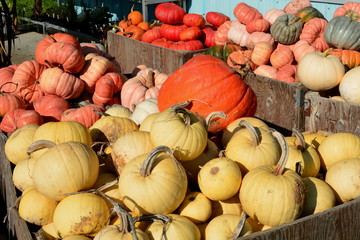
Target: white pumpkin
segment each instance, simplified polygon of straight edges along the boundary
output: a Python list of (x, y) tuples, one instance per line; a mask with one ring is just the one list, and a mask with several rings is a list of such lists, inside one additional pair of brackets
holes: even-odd
[(358, 104), (360, 104), (360, 80), (359, 82), (360, 74), (360, 66), (353, 68), (347, 72), (345, 73), (339, 86), (339, 89), (341, 97), (347, 102)]
[(155, 98), (149, 98), (137, 104), (136, 105), (130, 118), (132, 120), (138, 124), (141, 124), (142, 122), (148, 115), (159, 112), (157, 99)]

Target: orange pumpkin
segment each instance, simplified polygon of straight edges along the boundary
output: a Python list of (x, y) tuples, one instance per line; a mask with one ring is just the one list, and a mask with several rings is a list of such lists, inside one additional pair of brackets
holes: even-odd
[(1, 86), (0, 87), (0, 117), (2, 117), (8, 112), (17, 109), (22, 108), (20, 109), (25, 109), (25, 104), (24, 100), (17, 96), (9, 92), (3, 91), (3, 87), (7, 85), (14, 85), (10, 83), (5, 83)]
[(269, 63), (271, 54), (273, 51), (273, 45), (268, 42), (259, 42), (255, 44), (255, 45), (251, 55), (251, 59), (253, 63), (259, 66), (260, 65), (264, 65)]
[(227, 21), (225, 22), (219, 26), (215, 33), (215, 41), (216, 45), (225, 45), (228, 41), (228, 32), (229, 30), (231, 25), (231, 21)]
[(242, 23), (246, 25), (251, 21), (255, 19), (259, 19), (263, 18), (262, 14), (255, 8), (246, 4), (247, 3), (242, 2), (238, 4), (237, 4), (234, 9), (233, 12), (235, 17)]
[(296, 72), (297, 68), (295, 65), (287, 64), (278, 69), (277, 74), (275, 78), (275, 79), (286, 82), (291, 83), (295, 82), (296, 80)]
[(205, 24), (205, 19), (202, 15), (193, 13), (188, 13), (184, 15), (183, 19), (183, 23), (188, 26), (191, 27), (196, 27), (203, 28)]
[(294, 15), (300, 10), (306, 7), (311, 6), (311, 4), (309, 0), (292, 0), (284, 7), (284, 11), (288, 14), (294, 14)]
[(304, 55), (308, 53), (317, 51), (315, 47), (311, 45), (308, 41), (304, 40), (300, 40), (291, 46), (291, 48), (292, 50), (296, 61), (299, 63)]
[(324, 19), (320, 18), (313, 18), (304, 24), (302, 31), (299, 37), (300, 40), (306, 40), (318, 51), (324, 51), (329, 47), (324, 38), (324, 32), (328, 22)]
[(200, 119), (204, 120), (211, 113), (215, 111), (222, 111), (227, 115), (227, 119), (215, 119), (208, 125), (208, 131), (212, 133), (216, 133), (226, 128), (227, 125), (237, 118), (244, 116), (253, 116), (256, 111), (256, 96), (252, 90), (235, 70), (231, 68), (223, 61), (215, 57), (208, 55), (199, 55), (192, 58), (169, 76), (160, 89), (158, 99), (159, 110), (162, 111), (177, 103), (188, 101), (192, 102), (186, 107), (192, 112), (196, 114)]
[(279, 43), (276, 48), (272, 53), (270, 57), (270, 64), (276, 68), (280, 68), (288, 64), (291, 64), (294, 60), (294, 55), (291, 49), (286, 45), (281, 44)]
[(259, 32), (268, 32), (270, 28), (270, 24), (271, 25), (269, 21), (265, 19), (261, 18), (262, 19), (255, 19), (251, 21), (246, 25), (246, 29), (248, 33)]
[(134, 9), (135, 5), (133, 5), (131, 9), (131, 11), (127, 16), (129, 26), (130, 25), (137, 25), (142, 22), (143, 22), (143, 16), (141, 12), (139, 11), (135, 11)]
[(53, 121), (54, 122), (60, 121), (63, 112), (66, 110), (70, 108), (70, 104), (68, 101), (61, 97), (54, 95), (45, 95), (38, 99), (33, 103), (34, 110), (40, 114), (45, 122)]
[(194, 40), (199, 39), (202, 33), (201, 29), (198, 27), (190, 27), (186, 29), (185, 29), (180, 32), (180, 39), (181, 41)]
[(40, 125), (44, 122), (40, 114), (34, 110), (18, 109), (14, 109), (16, 110), (8, 111), (4, 116), (0, 124), (0, 129), (5, 132), (10, 133), (14, 132), (14, 131), (23, 126), (29, 125), (32, 124)]
[(345, 16), (349, 17), (353, 20), (358, 21), (360, 21), (360, 3), (352, 2), (348, 2), (344, 4), (336, 9), (333, 15), (333, 17), (341, 16)]
[[(227, 63), (230, 67), (238, 69), (242, 69), (246, 70), (246, 67), (248, 71), (256, 69), (256, 65), (252, 62), (251, 58), (252, 50), (237, 50), (232, 52), (228, 55), (227, 62)], [(248, 64), (248, 68), (247, 66)]]
[(274, 45), (275, 41), (271, 34), (270, 33), (258, 32), (252, 32), (247, 39), (246, 43), (246, 47), (249, 49), (253, 49), (256, 43), (266, 41), (264, 42), (268, 42)]
[(269, 65), (259, 65), (254, 71), (254, 73), (261, 76), (265, 76), (266, 77), (275, 79), (277, 75), (278, 70), (274, 67)]
[(88, 105), (77, 108), (71, 108), (64, 111), (61, 117), (61, 121), (76, 121), (88, 128), (92, 126), (97, 120), (101, 118), (101, 116), (98, 112), (105, 112), (105, 108), (99, 105), (93, 104), (88, 104)]
[(12, 84), (7, 84), (5, 83), (12, 82), (12, 78), (18, 65), (15, 64), (4, 67), (0, 68), (0, 79), (1, 91), (10, 92), (15, 91), (13, 90), (17, 88)]
[(330, 50), (328, 53), (336, 56), (339, 57), (343, 64), (349, 69), (351, 69), (360, 65), (360, 52), (358, 51), (353, 50), (337, 49), (332, 49), (334, 50)]

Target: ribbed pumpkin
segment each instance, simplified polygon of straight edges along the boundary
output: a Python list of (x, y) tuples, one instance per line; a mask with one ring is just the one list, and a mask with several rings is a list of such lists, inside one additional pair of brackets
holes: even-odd
[(155, 11), (155, 17), (162, 22), (168, 24), (179, 24), (183, 22), (183, 17), (184, 17), (186, 13), (184, 9), (178, 5), (174, 3), (170, 2), (171, 3), (162, 3), (156, 6)]
[(274, 23), (277, 18), (285, 14), (286, 14), (284, 10), (278, 9), (272, 9), (268, 10), (264, 15), (263, 18), (267, 20), (271, 25)]
[(99, 105), (93, 104), (86, 104), (88, 105), (77, 107), (79, 108), (71, 108), (63, 112), (61, 119), (62, 122), (70, 121), (74, 121), (78, 122), (83, 125), (87, 128), (91, 127), (96, 121), (102, 117), (101, 113), (105, 111), (105, 108)]
[(359, 21), (360, 19), (360, 4), (355, 2), (346, 2), (335, 10), (333, 16), (333, 17), (344, 16), (351, 18), (352, 20)]
[(241, 23), (237, 20), (233, 20), (227, 33), (227, 36), (230, 41), (233, 42), (242, 47), (245, 47), (247, 42), (247, 40), (250, 34), (246, 29), (246, 25), (245, 25)]
[(358, 51), (353, 50), (337, 49), (332, 49), (334, 50), (330, 50), (328, 53), (336, 56), (340, 58), (341, 62), (349, 69), (351, 69), (356, 67), (360, 65), (360, 52)]
[(270, 78), (271, 78), (275, 79), (277, 75), (278, 69), (272, 66), (268, 65), (261, 65), (257, 67), (253, 72), (258, 75), (263, 76)]
[(227, 119), (217, 119), (211, 122), (208, 128), (208, 132), (217, 132), (225, 128), (231, 122), (239, 117), (248, 116), (254, 116), (256, 109), (256, 96), (250, 87), (245, 83), (240, 75), (239, 75), (223, 61), (215, 57), (207, 55), (199, 55), (192, 58), (172, 74), (162, 86), (159, 92), (158, 101), (160, 112), (175, 104), (186, 101), (192, 101), (188, 109), (194, 113), (203, 121), (209, 114), (216, 111), (222, 111), (227, 115)]
[(275, 22), (271, 25), (270, 32), (273, 38), (280, 43), (285, 44), (291, 44), (296, 42), (299, 38), (300, 34), (302, 30), (302, 22), (298, 20), (295, 15), (290, 14), (286, 14), (277, 18)]
[(241, 2), (235, 6), (235, 7), (233, 11), (234, 16), (242, 23), (246, 25), (251, 21), (255, 19), (259, 19), (263, 18), (262, 14), (255, 8), (246, 4), (247, 3)]
[(269, 63), (271, 54), (272, 54), (273, 50), (273, 46), (271, 43), (267, 42), (259, 42), (254, 45), (254, 48), (251, 55), (251, 61), (255, 64), (259, 66), (260, 65), (265, 65)]
[(257, 66), (256, 67), (255, 63), (251, 60), (252, 50), (238, 50), (231, 53), (229, 55), (226, 62), (231, 67), (236, 69), (240, 69), (237, 71), (244, 71), (244, 75), (245, 74), (251, 70), (255, 70)]
[(290, 46), (292, 51), (293, 51), (294, 57), (297, 63), (299, 63), (304, 56), (308, 53), (315, 52), (317, 51), (315, 47), (310, 44), (307, 40), (298, 40), (296, 43)]
[(317, 9), (312, 6), (307, 6), (298, 11), (296, 14), (297, 17), (301, 19), (299, 20), (303, 23), (305, 23), (309, 21), (314, 18), (320, 18), (324, 19), (324, 17), (322, 13)]
[[(159, 146), (147, 154), (143, 154), (130, 161), (123, 169), (119, 179), (119, 187), (121, 199), (130, 211), (140, 214), (165, 214), (170, 213), (180, 206), (185, 197), (188, 184), (185, 171), (179, 162), (174, 157), (168, 147), (163, 146)], [(156, 192), (152, 191), (157, 188)]]
[(288, 64), (284, 66), (280, 68), (279, 68), (277, 73), (275, 79), (286, 82), (291, 83), (296, 82), (297, 80), (296, 71), (297, 73), (297, 66), (290, 64)]
[(280, 68), (288, 64), (292, 64), (294, 60), (294, 55), (291, 49), (287, 45), (279, 44), (278, 44), (275, 50), (271, 53), (270, 60), (271, 65), (279, 69)]
[(227, 61), (229, 55), (233, 52), (237, 50), (241, 50), (241, 47), (235, 44), (231, 43), (226, 43), (228, 44), (220, 45), (216, 45), (209, 48), (205, 50), (205, 55), (210, 55), (218, 58), (224, 61)]
[(207, 12), (205, 16), (207, 22), (210, 24), (218, 27), (219, 26), (225, 22), (228, 21), (230, 21), (230, 18), (224, 14), (223, 13), (210, 11), (211, 12)]
[(56, 145), (52, 142), (48, 141), (35, 141), (29, 148), (29, 152), (31, 153), (39, 148), (45, 148), (49, 149), (45, 152), (37, 159), (33, 169), (33, 176), (34, 184), (38, 191), (47, 197), (58, 201), (64, 198), (66, 193), (72, 193), (92, 187), (96, 181), (99, 170), (99, 161), (95, 152), (88, 146), (82, 143), (72, 141), (63, 143)]
[(63, 112), (70, 108), (70, 103), (66, 100), (63, 98), (56, 95), (45, 95), (36, 100), (33, 104), (34, 110), (38, 112), (43, 118), (44, 122), (53, 121), (60, 121)]
[(320, 18), (313, 18), (304, 24), (302, 31), (299, 37), (300, 40), (305, 40), (307, 41), (319, 51), (324, 51), (329, 47), (324, 38), (324, 32), (328, 22), (324, 19)]
[(270, 33), (258, 32), (252, 32), (248, 37), (246, 42), (246, 46), (247, 48), (252, 50), (254, 47), (256, 43), (261, 42), (268, 42), (273, 45), (275, 43), (275, 39), (273, 37)]
[(288, 2), (284, 8), (284, 11), (288, 14), (295, 14), (302, 9), (306, 7), (311, 6), (311, 4), (309, 0), (290, 0), (292, 1)]
[(12, 78), (16, 69), (18, 65), (14, 64), (8, 66), (0, 68), (0, 77), (1, 75), (0, 82), (1, 90), (6, 92), (10, 92), (14, 91), (15, 87), (16, 86), (12, 84), (8, 84), (6, 83), (12, 82)]
[(248, 33), (257, 32), (268, 32), (270, 28), (271, 25), (270, 22), (265, 19), (261, 18), (262, 19), (255, 19), (251, 21), (246, 25), (246, 29)]
[(21, 108), (21, 109), (25, 109), (25, 101), (21, 98), (16, 95), (12, 94), (11, 93), (4, 90), (3, 88), (7, 86), (5, 85), (13, 85), (16, 89), (17, 85), (9, 84), (5, 83), (1, 86), (0, 87), (0, 117), (2, 117), (9, 111), (10, 111)]
[(41, 125), (43, 123), (43, 119), (41, 115), (37, 112), (34, 110), (20, 109), (16, 109), (7, 112), (2, 119), (0, 123), (0, 129), (5, 132), (10, 133), (11, 133), (17, 130), (18, 128), (31, 124)]
[(229, 30), (231, 26), (231, 21), (226, 21), (218, 27), (215, 33), (215, 37), (214, 35), (215, 40), (215, 44), (218, 45), (222, 45), (226, 44), (229, 40), (228, 35)]

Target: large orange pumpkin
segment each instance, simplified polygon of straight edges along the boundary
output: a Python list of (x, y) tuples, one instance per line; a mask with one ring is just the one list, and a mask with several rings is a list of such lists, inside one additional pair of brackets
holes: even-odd
[(170, 75), (159, 90), (158, 101), (159, 110), (162, 111), (175, 104), (187, 101), (191, 101), (187, 108), (203, 120), (212, 112), (217, 111), (222, 111), (227, 115), (227, 119), (215, 119), (208, 125), (208, 132), (215, 133), (226, 128), (226, 126), (234, 120), (241, 117), (254, 115), (256, 111), (256, 96), (252, 90), (235, 70), (230, 67), (223, 61), (215, 57), (208, 55), (198, 55), (188, 61), (176, 71)]

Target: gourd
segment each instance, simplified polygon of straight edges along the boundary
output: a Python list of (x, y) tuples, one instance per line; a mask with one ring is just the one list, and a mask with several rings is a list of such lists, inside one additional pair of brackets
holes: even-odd
[(273, 50), (273, 46), (271, 43), (265, 42), (258, 42), (256, 43), (255, 43), (251, 56), (251, 61), (255, 64), (259, 66), (260, 65), (265, 65), (269, 63), (271, 54), (272, 54)]
[(197, 191), (193, 191), (186, 194), (184, 201), (181, 204), (177, 210), (178, 214), (185, 217), (189, 219), (196, 224), (203, 223), (207, 221), (211, 216), (212, 212), (211, 204), (211, 200), (206, 197), (204, 193)]
[(300, 40), (305, 40), (309, 42), (312, 46), (314, 46), (317, 51), (324, 51), (329, 48), (329, 47), (324, 38), (324, 32), (326, 27), (328, 23), (326, 19), (320, 18), (313, 18), (304, 24), (302, 31), (299, 37)]
[(105, 107), (95, 104), (86, 104), (84, 105), (80, 104), (80, 106), (75, 108), (71, 108), (66, 110), (62, 113), (61, 120), (61, 122), (74, 121), (75, 121), (83, 125), (87, 128), (90, 128), (96, 121), (102, 117), (101, 113), (105, 112)]
[(35, 110), (31, 110), (23, 109), (19, 108), (19, 109), (12, 110), (7, 112), (2, 119), (2, 120), (0, 124), (0, 129), (5, 132), (10, 133), (11, 133), (15, 131), (19, 128), (28, 125), (32, 124), (39, 125), (43, 124), (43, 119), (41, 115), (37, 112)]
[(186, 13), (184, 9), (174, 3), (170, 2), (171, 3), (162, 3), (156, 6), (155, 11), (155, 17), (162, 22), (166, 24), (179, 24), (183, 22), (183, 17), (184, 17)]
[[(0, 117), (2, 117), (9, 111), (10, 111), (21, 108), (21, 109), (25, 109), (25, 101), (21, 98), (13, 94), (10, 91), (8, 92), (4, 90), (7, 86), (8, 85), (13, 85), (6, 82), (2, 85), (0, 87)], [(17, 84), (15, 84), (15, 90), (17, 86)]]
[(306, 23), (310, 21), (312, 19), (316, 18), (320, 18), (325, 19), (322, 13), (317, 9), (312, 6), (308, 6), (301, 9), (296, 13), (296, 17), (300, 18), (300, 20), (302, 23)]
[(271, 25), (270, 30), (270, 32), (273, 38), (280, 43), (285, 44), (290, 44), (294, 43), (298, 40), (302, 30), (302, 22), (298, 20), (295, 15), (290, 14), (286, 14), (277, 18), (275, 22)]
[(340, 49), (333, 49), (335, 50), (330, 50), (329, 53), (330, 54), (334, 55), (340, 58), (341, 61), (347, 69), (351, 69), (356, 67), (360, 65), (360, 53), (359, 51)]
[(241, 2), (235, 6), (235, 7), (233, 11), (234, 16), (242, 23), (246, 25), (251, 21), (255, 19), (259, 19), (263, 18), (262, 14), (255, 8), (246, 4), (247, 3)]
[(56, 95), (45, 95), (34, 101), (33, 106), (34, 110), (40, 114), (45, 122), (53, 121), (56, 122), (61, 120), (61, 117), (64, 111), (65, 111), (71, 107), (69, 102), (65, 99)]
[(360, 103), (360, 99), (359, 94), (360, 85), (357, 80), (359, 75), (360, 67), (356, 67), (346, 72), (341, 81), (339, 85), (339, 89), (341, 97), (347, 102), (351, 103), (358, 104)]
[(279, 69), (284, 66), (288, 64), (292, 64), (294, 60), (294, 55), (291, 49), (287, 45), (279, 44), (275, 47), (277, 48), (271, 53), (270, 57), (270, 61), (271, 65)]

